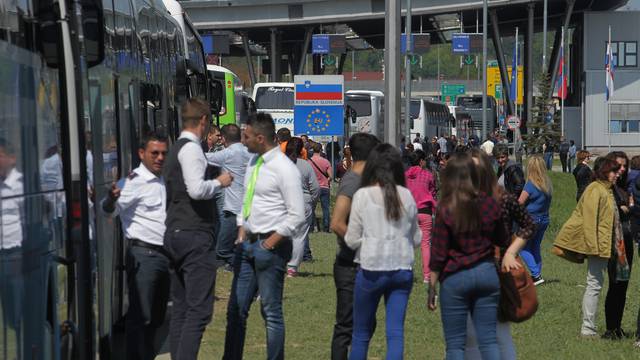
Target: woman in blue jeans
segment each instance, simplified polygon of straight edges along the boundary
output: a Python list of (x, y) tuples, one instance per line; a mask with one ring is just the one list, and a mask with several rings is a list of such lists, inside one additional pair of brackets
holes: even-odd
[(500, 359), (500, 353), (496, 338), (497, 314), (500, 285), (494, 261), (494, 245), (505, 247), (510, 243), (503, 221), (500, 204), (492, 197), (478, 190), (481, 179), (470, 153), (456, 153), (449, 160), (442, 174), (442, 193), (433, 228), (430, 266), (431, 270), (428, 305), (431, 310), (436, 310), (436, 285), (440, 281), (441, 297), (441, 315), (446, 343), (446, 360), (463, 360), (465, 351), (467, 319), (470, 313), (476, 335), (482, 359), (489, 360)]
[(345, 238), (346, 245), (356, 251), (355, 262), (359, 263), (360, 268), (356, 276), (354, 291), (352, 347), (349, 360), (366, 360), (370, 340), (374, 331), (376, 311), (381, 298), (385, 298), (386, 310), (387, 360), (403, 359), (404, 349), (404, 322), (409, 295), (412, 289), (414, 253), (414, 249), (420, 245), (422, 236), (417, 224), (417, 208), (411, 192), (405, 187), (404, 171), (399, 150), (389, 144), (381, 144), (376, 147), (369, 156), (362, 176), (362, 186), (353, 197), (348, 229)]
[(536, 231), (530, 240), (520, 252), (521, 257), (529, 269), (535, 285), (540, 285), (544, 283), (542, 275), (541, 243), (549, 223), (549, 212), (552, 196), (552, 184), (550, 179), (547, 174), (544, 160), (539, 156), (534, 156), (529, 159), (527, 167), (527, 181), (522, 192), (518, 200), (520, 204), (525, 205), (528, 212), (531, 216), (536, 226)]

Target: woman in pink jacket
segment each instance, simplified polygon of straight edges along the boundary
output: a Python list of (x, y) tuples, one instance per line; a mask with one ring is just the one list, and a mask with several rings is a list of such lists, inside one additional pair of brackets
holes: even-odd
[(429, 284), (430, 271), (429, 267), (430, 253), (430, 245), (432, 222), (432, 215), (436, 205), (436, 185), (434, 177), (427, 167), (428, 162), (426, 153), (421, 150), (418, 150), (410, 154), (411, 160), (411, 166), (405, 171), (406, 185), (412, 194), (418, 209), (418, 223), (422, 232), (421, 251), (422, 255), (423, 277), (424, 283)]

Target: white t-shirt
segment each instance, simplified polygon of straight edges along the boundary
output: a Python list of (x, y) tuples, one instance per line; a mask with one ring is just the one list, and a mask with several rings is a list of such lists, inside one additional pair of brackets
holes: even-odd
[(493, 156), (493, 152), (494, 144), (491, 140), (486, 140), (481, 146), (480, 148), (488, 155), (491, 156)]

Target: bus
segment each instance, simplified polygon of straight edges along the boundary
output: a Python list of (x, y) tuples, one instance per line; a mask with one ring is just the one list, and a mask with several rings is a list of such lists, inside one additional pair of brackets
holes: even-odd
[[(468, 114), (470, 118), (467, 129), (468, 135), (475, 134), (481, 139), (485, 138), (487, 134), (482, 134), (482, 95), (475, 95), (473, 96), (458, 96), (456, 100), (456, 105), (459, 111)], [(487, 131), (491, 131), (498, 126), (497, 111), (497, 105), (495, 99), (491, 96), (487, 96), (487, 121), (488, 119)]]
[(126, 277), (124, 271), (125, 242), (118, 219), (101, 216), (96, 204), (108, 194), (111, 184), (129, 173), (139, 163), (138, 144), (147, 131), (165, 132), (172, 140), (180, 133), (179, 106), (181, 99), (196, 96), (209, 100), (203, 50), (196, 32), (190, 35), (186, 44), (183, 29), (162, 2), (147, 0), (86, 0), (74, 8), (69, 1), (0, 0), (0, 26), (5, 36), (0, 37), (0, 107), (0, 174), (4, 179), (0, 194), (0, 359), (125, 359), (124, 318), (127, 308)]
[(345, 105), (351, 108), (355, 112), (355, 116), (348, 116), (348, 133), (364, 132), (375, 135), (380, 139), (384, 139), (384, 93), (380, 91), (358, 90), (348, 90), (345, 94)]
[(221, 98), (222, 100), (219, 113), (213, 115), (215, 120), (220, 127), (227, 124), (238, 124), (241, 110), (239, 106), (244, 106), (242, 99), (243, 87), (241, 81), (237, 75), (227, 68), (215, 65), (207, 65), (207, 69), (210, 81), (220, 83), (222, 97)]
[(256, 111), (270, 114), (274, 120), (276, 131), (282, 128), (287, 128), (294, 134), (294, 96), (295, 92), (294, 83), (276, 82), (269, 82), (265, 83), (255, 83), (252, 97), (255, 104)]
[(412, 139), (419, 133), (423, 139), (428, 139), (434, 136), (438, 136), (451, 133), (453, 125), (451, 121), (451, 116), (448, 107), (444, 104), (429, 98), (412, 98), (410, 105), (410, 114), (412, 121), (411, 134)]

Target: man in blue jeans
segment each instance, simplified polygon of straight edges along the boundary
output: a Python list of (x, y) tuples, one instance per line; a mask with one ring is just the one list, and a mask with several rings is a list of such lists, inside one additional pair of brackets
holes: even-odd
[(235, 259), (234, 276), (227, 312), (227, 325), (223, 360), (242, 359), (246, 330), (246, 324), (250, 308), (255, 296), (259, 293), (261, 308), (267, 331), (267, 359), (272, 360), (284, 359), (285, 330), (282, 306), (283, 291), (286, 266), (292, 255), (292, 246), (291, 237), (305, 221), (304, 203), (300, 175), (295, 164), (286, 157), (275, 143), (275, 128), (271, 115), (260, 113), (246, 126), (244, 142), (249, 151), (254, 154), (247, 167), (245, 174), (245, 192), (241, 214), (237, 216), (238, 234), (238, 243), (242, 244)]
[(244, 145), (241, 142), (241, 130), (236, 124), (229, 124), (222, 127), (221, 132), (222, 139), (225, 149), (220, 151), (207, 153), (205, 155), (210, 166), (219, 167), (233, 176), (233, 180), (230, 187), (226, 188), (224, 192), (224, 203), (221, 214), (220, 225), (217, 234), (218, 241), (216, 248), (217, 258), (225, 262), (224, 269), (227, 271), (233, 271), (234, 244), (237, 237), (237, 232), (236, 217), (241, 211), (244, 192), (244, 177), (247, 164), (251, 156)]
[[(312, 146), (313, 150), (313, 155), (309, 160), (316, 175), (320, 188), (320, 196), (319, 198), (322, 210), (322, 217), (321, 228), (319, 223), (318, 225), (321, 231), (329, 232), (330, 209), (330, 185), (333, 174), (331, 163), (320, 155), (322, 150), (322, 145), (318, 143), (314, 143)], [(314, 208), (314, 222), (315, 220), (315, 205)]]

